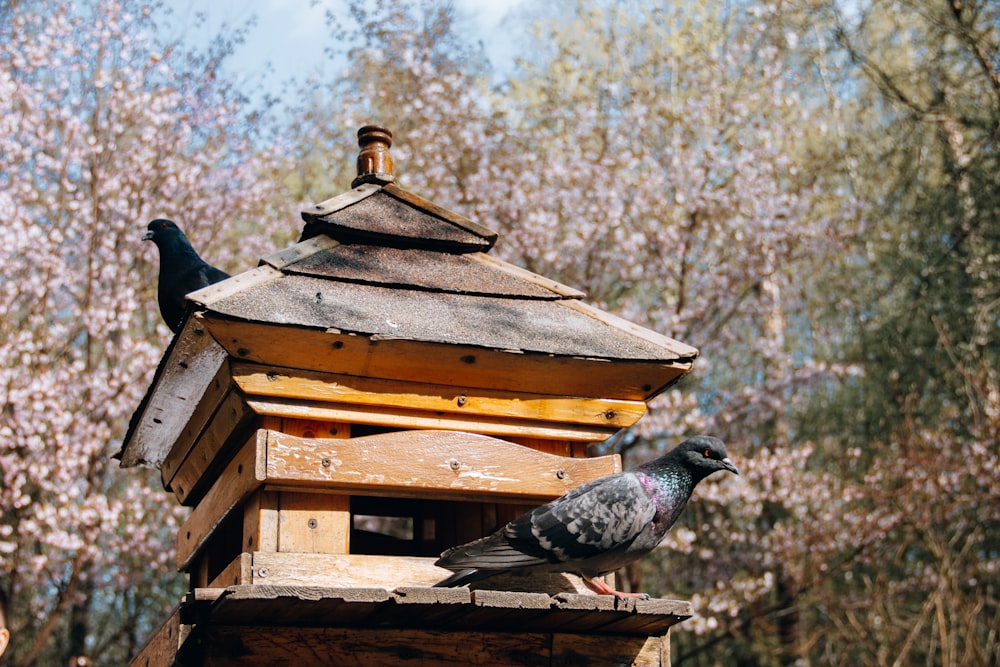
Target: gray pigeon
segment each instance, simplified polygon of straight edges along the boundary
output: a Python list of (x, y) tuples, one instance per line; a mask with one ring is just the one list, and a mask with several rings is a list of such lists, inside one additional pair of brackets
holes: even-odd
[(205, 262), (196, 252), (183, 232), (171, 220), (157, 219), (149, 222), (143, 240), (152, 240), (159, 249), (160, 263), (157, 294), (160, 312), (168, 327), (175, 333), (179, 332), (187, 307), (185, 296), (189, 293), (228, 278), (228, 274)]
[(728, 457), (723, 441), (709, 436), (696, 436), (685, 441), (665, 455), (631, 471), (614, 474), (586, 483), (564, 495), (517, 518), (493, 534), (445, 551), (435, 565), (454, 571), (453, 575), (437, 583), (436, 587), (456, 587), (506, 571), (569, 572), (579, 574), (587, 586), (596, 593), (627, 597), (646, 596), (616, 591), (596, 577), (616, 570), (648, 553), (656, 547), (680, 515), (697, 483), (715, 471), (724, 470), (740, 474)]

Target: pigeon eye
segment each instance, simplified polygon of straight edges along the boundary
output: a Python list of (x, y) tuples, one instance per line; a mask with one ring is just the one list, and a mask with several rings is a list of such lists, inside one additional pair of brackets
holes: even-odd
[(706, 448), (703, 453), (704, 457), (707, 458), (711, 458), (711, 450), (707, 448)]

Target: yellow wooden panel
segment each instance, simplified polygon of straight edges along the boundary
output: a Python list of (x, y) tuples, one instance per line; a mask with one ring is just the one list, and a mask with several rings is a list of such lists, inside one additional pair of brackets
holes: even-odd
[(194, 558), (212, 533), (232, 511), (262, 484), (265, 478), (267, 431), (260, 430), (254, 435), (226, 467), (181, 527), (178, 537), (177, 562), (181, 571), (187, 571)]
[(558, 397), (530, 394), (379, 379), (266, 366), (258, 364), (233, 363), (233, 381), (246, 393), (257, 396), (298, 399), (472, 415), (480, 415), (552, 422), (564, 422), (620, 428), (630, 427), (645, 414), (646, 404), (642, 401)]
[(602, 442), (620, 429), (580, 424), (560, 423), (476, 415), (469, 416), (399, 408), (388, 409), (377, 406), (342, 404), (292, 399), (262, 398), (247, 396), (247, 405), (258, 415), (344, 422), (384, 426), (400, 429), (443, 429), (474, 432), (496, 436), (522, 436), (583, 442)]
[(605, 360), (487, 349), (469, 346), (390, 339), (224, 319), (206, 314), (201, 321), (234, 358), (276, 366), (307, 369), (349, 375), (518, 392), (528, 391), (545, 395), (642, 400), (663, 390), (691, 369), (693, 361), (659, 362), (625, 360), (612, 362)]
[[(169, 489), (171, 481), (181, 463), (195, 445), (199, 437), (221, 404), (228, 395), (232, 382), (230, 365), (227, 358), (219, 366), (215, 375), (207, 384), (203, 394), (192, 393), (191, 397), (197, 397), (198, 403), (178, 436), (171, 445), (161, 465), (161, 479), (165, 488)], [(174, 388), (174, 398), (179, 401), (177, 388)], [(202, 338), (211, 340), (210, 336), (203, 334)]]
[(588, 481), (620, 470), (620, 459), (615, 455), (586, 459), (557, 456), (486, 436), (448, 431), (404, 431), (344, 440), (307, 440), (280, 433), (268, 432), (266, 478), (269, 484), (278, 486), (295, 485), (317, 489), (347, 491), (357, 494), (406, 497), (441, 498), (481, 501), (485, 500), (516, 499), (526, 502), (551, 500)]
[(350, 506), (350, 497), (345, 495), (286, 492), (280, 494), (278, 517), (278, 552), (289, 552), (341, 554), (349, 553), (351, 521)]
[(174, 448), (167, 457), (165, 465), (169, 465), (175, 472), (169, 481), (168, 489), (174, 493), (180, 503), (184, 505), (193, 504), (205, 489), (203, 479), (205, 473), (214, 463), (232, 435), (245, 426), (255, 416), (247, 407), (242, 397), (235, 390), (228, 393), (190, 450), (179, 460), (182, 453), (181, 448)]

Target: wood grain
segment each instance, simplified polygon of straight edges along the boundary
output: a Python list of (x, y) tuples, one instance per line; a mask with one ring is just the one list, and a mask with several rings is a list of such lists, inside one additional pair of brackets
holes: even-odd
[(226, 467), (181, 527), (178, 537), (177, 558), (178, 566), (181, 571), (188, 571), (194, 558), (213, 532), (229, 514), (259, 487), (265, 478), (267, 431), (261, 430), (254, 434)]
[(468, 500), (518, 499), (524, 502), (551, 500), (586, 482), (621, 470), (620, 459), (615, 455), (583, 459), (553, 455), (483, 435), (445, 431), (418, 431), (397, 432), (344, 440), (305, 440), (277, 432), (267, 432), (266, 480), (273, 485), (299, 485), (317, 489), (345, 491), (370, 495)]
[(248, 396), (247, 405), (259, 415), (312, 420), (346, 422), (397, 428), (447, 429), (458, 431), (468, 431), (497, 436), (522, 436), (592, 443), (603, 441), (618, 431), (617, 427), (605, 427), (592, 425), (551, 422), (480, 415), (464, 415), (409, 409), (398, 407), (390, 409), (378, 406), (342, 404), (294, 399), (264, 398)]
[(210, 479), (206, 473), (221, 466), (222, 461), (232, 437), (238, 437), (255, 416), (238, 392), (230, 389), (190, 449), (179, 462), (175, 462), (181, 456), (182, 448), (176, 445), (172, 450), (167, 460), (175, 471), (170, 479), (168, 488), (182, 505), (194, 505), (206, 490)]
[(206, 327), (234, 358), (269, 365), (367, 377), (549, 395), (640, 401), (657, 393), (689, 371), (693, 360), (684, 357), (675, 361), (604, 360), (486, 349), (472, 346), (378, 338), (340, 332), (311, 330), (288, 326), (229, 320), (206, 313), (203, 320)]
[(232, 368), (233, 380), (242, 391), (249, 395), (280, 398), (293, 398), (314, 401), (350, 404), (467, 415), (486, 415), (495, 417), (595, 425), (603, 427), (624, 428), (631, 426), (643, 416), (647, 407), (643, 401), (632, 401), (545, 396), (541, 395), (379, 379), (292, 369), (236, 362)]

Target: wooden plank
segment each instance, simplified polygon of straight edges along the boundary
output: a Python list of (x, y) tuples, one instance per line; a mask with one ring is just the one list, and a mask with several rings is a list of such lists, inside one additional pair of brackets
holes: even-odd
[(227, 356), (219, 366), (217, 372), (198, 399), (197, 406), (164, 458), (161, 467), (161, 480), (165, 489), (171, 489), (170, 484), (181, 462), (186, 458), (228, 394), (232, 383), (230, 366)]
[(241, 363), (233, 363), (233, 380), (241, 390), (250, 395), (349, 404), (472, 415), (487, 415), (506, 418), (595, 425), (603, 427), (626, 428), (637, 422), (645, 413), (646, 404), (642, 401), (556, 397), (540, 395), (378, 379)]
[[(265, 264), (251, 270), (241, 273), (188, 294), (187, 299), (201, 306), (209, 306), (219, 301), (230, 297), (256, 285), (268, 282), (282, 277), (282, 272)], [(191, 317), (200, 318), (201, 314), (196, 312)]]
[(266, 473), (267, 483), (279, 486), (303, 485), (311, 488), (380, 496), (445, 498), (477, 501), (515, 498), (524, 502), (551, 500), (586, 482), (621, 470), (620, 458), (615, 455), (585, 459), (556, 456), (483, 435), (445, 431), (404, 431), (343, 440), (308, 440), (268, 431)]
[(575, 634), (555, 634), (552, 638), (551, 665), (613, 665), (625, 667), (669, 667), (669, 652), (665, 653), (668, 661), (664, 662), (663, 643), (666, 638), (656, 637), (612, 637), (597, 635)]
[(350, 438), (351, 425), (346, 423), (290, 418), (279, 418), (279, 424), (276, 428), (265, 426), (267, 428), (291, 435), (304, 438)]
[(187, 632), (187, 628), (182, 629), (180, 621), (180, 607), (176, 607), (168, 618), (146, 643), (143, 647), (129, 663), (129, 667), (172, 667), (179, 647)]
[(332, 249), (340, 245), (339, 242), (325, 235), (319, 235), (304, 241), (299, 242), (287, 248), (269, 255), (260, 260), (260, 264), (266, 264), (275, 269), (280, 270), (324, 250)]
[(160, 466), (171, 447), (181, 435), (200, 405), (191, 398), (201, 396), (209, 390), (227, 356), (226, 350), (215, 341), (203, 325), (193, 317), (187, 320), (184, 327), (171, 344), (157, 370), (157, 376), (142, 406), (142, 411), (121, 452), (121, 466), (128, 467), (139, 465)]
[[(181, 658), (209, 667), (272, 667), (276, 665), (352, 665), (363, 667), (408, 664), (433, 666), (546, 667), (550, 666), (550, 637), (540, 634), (481, 632), (451, 632), (389, 628), (363, 628), (232, 626), (211, 625), (197, 628), (189, 652)], [(576, 667), (605, 664), (594, 659)]]
[(381, 186), (373, 184), (363, 184), (349, 191), (323, 201), (311, 207), (302, 213), (304, 217), (316, 217), (331, 214), (366, 198), (382, 190)]
[(351, 522), (350, 497), (346, 495), (286, 492), (280, 494), (278, 517), (278, 551), (285, 552), (344, 554), (349, 553)]
[(199, 588), (195, 590), (203, 591), (209, 589), (214, 589), (227, 588), (233, 586), (248, 584), (252, 581), (252, 556), (248, 553), (241, 553), (227, 566), (212, 581), (208, 583), (206, 588)]
[(267, 431), (258, 431), (234, 457), (181, 527), (178, 537), (177, 560), (179, 569), (186, 572), (197, 554), (212, 533), (235, 508), (263, 483), (265, 474)]
[[(433, 565), (436, 559), (432, 557), (388, 556), (353, 554), (324, 554), (253, 552), (251, 578), (244, 582), (256, 585), (334, 587), (376, 587), (392, 590), (402, 587), (429, 587), (449, 576), (451, 572)], [(525, 575), (498, 575), (476, 583), (475, 591), (502, 591), (522, 593), (534, 593), (543, 592), (547, 594), (572, 593), (592, 595), (577, 576), (563, 573), (545, 573)]]
[(469, 431), (498, 436), (525, 436), (587, 442), (602, 442), (619, 430), (613, 427), (605, 428), (597, 426), (526, 420), (478, 415), (465, 416), (395, 408), (390, 411), (381, 407), (330, 403), (290, 399), (247, 397), (247, 404), (258, 414), (263, 415), (318, 420), (341, 421), (398, 428), (446, 429), (460, 431)]
[(432, 565), (436, 559), (427, 557), (381, 556), (374, 555), (253, 552), (252, 557), (252, 575), (249, 583), (256, 585), (283, 586), (350, 587), (376, 587), (392, 590), (401, 586), (430, 586), (448, 576), (450, 572)]
[(176, 471), (171, 479), (169, 488), (182, 505), (194, 505), (202, 496), (211, 482), (211, 477), (208, 473), (221, 467), (227, 448), (233, 437), (240, 437), (244, 429), (248, 428), (255, 415), (249, 408), (236, 390), (230, 390), (207, 425), (183, 460), (173, 465), (173, 453), (168, 457)]
[(243, 550), (248, 551), (278, 551), (279, 539), (279, 522), (280, 492), (258, 488), (249, 498), (243, 506), (244, 521), (243, 536)]
[(346, 624), (355, 625), (364, 622), (375, 614), (379, 608), (393, 605), (393, 596), (387, 589), (372, 587), (339, 587), (248, 585), (228, 588), (211, 607), (207, 620), (215, 623), (238, 624), (265, 621), (268, 625), (283, 626), (302, 624), (318, 624), (329, 625)]
[(485, 349), (477, 347), (370, 337), (335, 331), (320, 331), (287, 326), (229, 320), (206, 313), (203, 321), (214, 337), (236, 358), (269, 365), (375, 378), (539, 394), (640, 401), (658, 392), (691, 369), (692, 359), (686, 358), (670, 361), (603, 360)]

